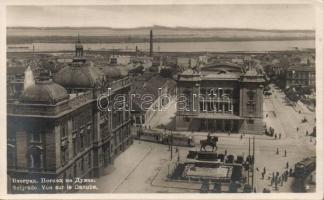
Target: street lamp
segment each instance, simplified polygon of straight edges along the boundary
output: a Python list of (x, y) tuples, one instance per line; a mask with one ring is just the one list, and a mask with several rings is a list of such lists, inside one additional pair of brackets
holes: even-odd
[(173, 135), (172, 130), (171, 128), (170, 141), (170, 151), (171, 149), (170, 154), (170, 160), (172, 160), (173, 152)]

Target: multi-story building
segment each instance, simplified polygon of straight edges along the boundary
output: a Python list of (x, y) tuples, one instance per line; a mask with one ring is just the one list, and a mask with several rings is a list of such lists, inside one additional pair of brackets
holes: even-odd
[(294, 86), (306, 86), (315, 89), (316, 84), (315, 67), (315, 66), (304, 64), (297, 64), (299, 65), (294, 65), (288, 68), (286, 74), (286, 88), (288, 88)]
[(178, 130), (197, 131), (220, 132), (245, 133), (263, 134), (263, 89), (264, 79), (261, 71), (251, 66), (247, 68), (234, 64), (228, 63), (216, 63), (209, 64), (199, 70), (186, 70), (178, 76), (177, 85), (177, 93), (178, 99), (176, 119), (176, 127)]
[(133, 125), (137, 127), (145, 127), (149, 128), (151, 121), (157, 113), (162, 111), (165, 107), (170, 106), (171, 102), (175, 98), (175, 94), (176, 82), (172, 79), (168, 78), (164, 78), (158, 75), (157, 75), (147, 80), (143, 79), (138, 79), (133, 81), (132, 94), (133, 95), (132, 102), (132, 109)]
[[(8, 167), (8, 176), (12, 178), (38, 178), (42, 177), (53, 178), (98, 177), (103, 174), (106, 167), (112, 164), (115, 157), (132, 143), (130, 131), (130, 111), (126, 109), (121, 110), (113, 108), (109, 111), (98, 109), (98, 97), (104, 95), (114, 103), (114, 96), (121, 94), (126, 97), (125, 103), (128, 107), (130, 83), (127, 77), (109, 83), (83, 56), (83, 48), (79, 41), (76, 45), (76, 56), (71, 64), (66, 66), (57, 73), (52, 81), (46, 72), (41, 72), (34, 85), (27, 87), (17, 101), (7, 103), (7, 127), (8, 149), (7, 153)], [(107, 93), (109, 87), (111, 92)]]
[(8, 99), (14, 99), (18, 97), (20, 95), (24, 88), (24, 79), (26, 68), (27, 67), (21, 66), (10, 66), (12, 67), (7, 67), (7, 93)]

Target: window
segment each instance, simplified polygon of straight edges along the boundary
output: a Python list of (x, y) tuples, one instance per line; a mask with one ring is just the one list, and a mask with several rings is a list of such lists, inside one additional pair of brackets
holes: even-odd
[(224, 112), (228, 112), (229, 110), (229, 104), (228, 103), (224, 103)]
[(82, 149), (84, 146), (84, 137), (83, 133), (81, 133), (80, 138), (80, 148)]
[(73, 173), (74, 171), (74, 178), (77, 177), (77, 165), (75, 163), (73, 167), (74, 168)]
[(88, 168), (91, 168), (91, 152), (89, 152), (88, 157)]
[(14, 167), (16, 164), (16, 146), (12, 144), (9, 144), (8, 142), (7, 149), (7, 160), (8, 164), (7, 162), (8, 167)]
[(61, 138), (63, 138), (67, 137), (68, 133), (68, 126), (67, 122), (63, 122), (61, 125)]
[(185, 108), (187, 111), (191, 111), (192, 109), (191, 110), (192, 106), (192, 94), (190, 90), (189, 89), (185, 89), (183, 92), (183, 93), (185, 96), (186, 103), (185, 104)]
[(218, 91), (219, 95), (217, 96), (222, 97), (223, 95), (223, 89), (222, 88), (218, 88)]
[(77, 119), (78, 118), (74, 117), (72, 119), (72, 129), (75, 130), (77, 129)]
[(16, 164), (16, 136), (14, 132), (9, 134), (8, 133), (7, 142), (7, 161), (8, 161), (7, 165), (10, 166), (15, 166)]
[(69, 158), (69, 155), (67, 146), (63, 146), (62, 148), (61, 146), (61, 164), (64, 165), (68, 162)]
[(75, 136), (76, 138), (75, 134), (73, 137), (74, 137), (72, 140), (73, 156), (74, 154), (74, 157), (77, 153), (77, 147), (76, 143), (76, 139)]
[(33, 132), (32, 134), (31, 132), (31, 137), (30, 141), (33, 142), (41, 142), (41, 136), (40, 132)]
[(29, 153), (29, 158), (28, 163), (29, 161), (29, 167), (35, 169), (39, 169), (43, 167), (43, 164), (42, 149), (43, 151), (42, 147), (38, 146), (31, 146), (29, 149), (28, 155)]
[(254, 120), (252, 119), (248, 119), (248, 124), (254, 124)]
[(204, 105), (205, 105), (204, 101), (201, 101), (200, 104), (200, 110), (201, 112), (205, 111)]
[(248, 97), (248, 101), (247, 106), (249, 114), (250, 113), (254, 113), (256, 109), (255, 95), (255, 91), (250, 90), (250, 91), (247, 92)]
[(136, 124), (141, 124), (140, 116), (136, 116), (135, 121)]
[(84, 158), (82, 158), (81, 161), (81, 170), (83, 173), (84, 169)]

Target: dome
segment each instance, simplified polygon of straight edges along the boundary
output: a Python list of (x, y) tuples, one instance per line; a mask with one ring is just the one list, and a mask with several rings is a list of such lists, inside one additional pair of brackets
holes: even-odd
[(35, 84), (28, 87), (24, 91), (20, 99), (21, 102), (28, 103), (39, 103), (54, 104), (61, 101), (69, 98), (67, 91), (61, 86), (57, 84), (50, 80), (46, 80), (48, 81), (40, 81)]
[(72, 64), (67, 66), (62, 69), (55, 75), (54, 80), (57, 83), (65, 87), (66, 88), (93, 88), (99, 85), (101, 85), (101, 77), (99, 72), (96, 68), (89, 65), (88, 63), (84, 64), (79, 64), (72, 63)]

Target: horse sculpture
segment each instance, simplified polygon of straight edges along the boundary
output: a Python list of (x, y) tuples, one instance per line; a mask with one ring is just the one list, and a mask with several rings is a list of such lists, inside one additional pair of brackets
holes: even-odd
[(200, 146), (201, 144), (200, 152), (203, 148), (204, 150), (205, 152), (206, 150), (206, 146), (210, 146), (212, 147), (212, 151), (214, 151), (214, 149), (217, 150), (217, 145), (218, 137), (214, 137), (216, 136), (212, 137), (209, 139), (204, 140), (200, 140)]

